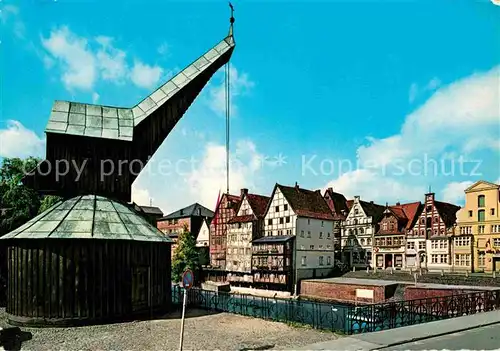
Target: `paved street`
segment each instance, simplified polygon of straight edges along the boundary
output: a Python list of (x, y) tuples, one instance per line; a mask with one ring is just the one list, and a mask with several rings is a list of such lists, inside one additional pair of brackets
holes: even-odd
[(384, 348), (379, 350), (419, 350), (442, 349), (455, 350), (468, 349), (472, 350), (476, 349), (487, 350), (497, 350), (500, 346), (500, 324), (498, 324), (479, 328), (447, 335), (410, 343), (394, 347)]

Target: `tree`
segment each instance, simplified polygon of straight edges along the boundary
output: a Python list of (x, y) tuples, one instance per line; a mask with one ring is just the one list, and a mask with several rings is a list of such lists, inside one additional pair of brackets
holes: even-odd
[(182, 278), (182, 273), (187, 269), (192, 270), (195, 275), (195, 277), (199, 277), (199, 273), (201, 272), (201, 268), (199, 258), (199, 254), (196, 245), (196, 241), (192, 234), (188, 230), (186, 225), (183, 231), (180, 235), (178, 239), (178, 245), (175, 250), (173, 259), (172, 264), (172, 282), (179, 282)]
[(24, 160), (17, 158), (8, 158), (4, 159), (0, 168), (0, 207), (2, 210), (0, 214), (0, 236), (9, 232), (20, 226), (38, 214), (41, 199), (37, 192), (32, 189), (28, 188), (21, 183), (21, 180), (26, 173), (34, 169), (41, 160), (33, 157), (29, 157)]
[(38, 214), (45, 212), (46, 210), (50, 208), (62, 199), (61, 197), (51, 195), (47, 195), (43, 197), (38, 211)]

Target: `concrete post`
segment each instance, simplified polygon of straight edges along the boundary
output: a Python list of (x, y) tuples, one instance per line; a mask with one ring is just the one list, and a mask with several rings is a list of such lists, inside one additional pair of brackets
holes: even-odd
[(496, 271), (493, 271), (493, 278), (496, 278)]

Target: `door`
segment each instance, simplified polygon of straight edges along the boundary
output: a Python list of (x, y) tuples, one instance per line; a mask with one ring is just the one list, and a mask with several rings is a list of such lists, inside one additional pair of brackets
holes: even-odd
[(132, 308), (133, 312), (147, 309), (149, 306), (149, 267), (144, 266), (140, 267), (134, 267), (132, 274)]
[(493, 261), (493, 271), (498, 272), (500, 272), (500, 258), (498, 257), (496, 257), (492, 259)]

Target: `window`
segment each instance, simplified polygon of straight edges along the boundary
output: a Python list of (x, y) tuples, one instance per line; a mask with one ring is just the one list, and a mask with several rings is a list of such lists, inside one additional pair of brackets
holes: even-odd
[(495, 209), (493, 208), (490, 209), (490, 214), (493, 216), (495, 213)]
[(306, 265), (306, 256), (302, 256), (301, 261), (301, 265), (304, 266)]
[(324, 227), (324, 221), (321, 221), (321, 227)]
[(394, 229), (394, 223), (390, 223), (390, 230), (393, 231)]
[(486, 263), (486, 258), (484, 253), (479, 253), (478, 258), (478, 266), (481, 267), (485, 267)]
[(284, 219), (287, 219), (285, 221), (286, 223), (290, 223), (290, 216), (288, 216)]
[(427, 212), (432, 212), (432, 206), (427, 206), (426, 211)]
[(362, 246), (366, 245), (365, 244), (365, 240), (363, 237), (360, 241)]
[(311, 231), (308, 231), (307, 236), (309, 238), (311, 238)]
[(480, 222), (484, 222), (485, 220), (485, 210), (479, 210), (478, 213), (478, 221)]
[(310, 250), (314, 250), (314, 245), (310, 245)]
[(322, 250), (324, 246), (323, 245), (319, 245), (319, 249)]
[(383, 230), (387, 230), (387, 223), (383, 223)]
[(323, 232), (320, 232), (319, 234), (319, 238), (322, 239), (323, 237)]
[(300, 234), (300, 238), (301, 236), (303, 239), (304, 235), (304, 231), (302, 230)]
[(364, 229), (363, 228), (359, 228), (359, 233), (362, 234), (364, 233)]
[(481, 207), (485, 207), (485, 196), (483, 195), (479, 195), (478, 198), (478, 207), (483, 208)]
[(415, 242), (411, 241), (413, 242), (407, 242), (407, 248), (410, 249), (415, 249)]
[(279, 224), (283, 224), (284, 222), (284, 218), (282, 217), (280, 218), (279, 219)]
[(470, 246), (470, 237), (459, 237), (455, 238), (455, 246), (459, 247)]
[(500, 233), (500, 225), (491, 225), (491, 233)]
[(273, 223), (272, 219), (268, 219), (268, 225), (272, 225), (272, 221)]
[(331, 265), (332, 263), (331, 256), (327, 256), (327, 265)]
[(473, 217), (473, 212), (474, 211), (470, 210), (469, 210), (468, 214), (469, 212), (469, 217)]
[(500, 238), (494, 238), (493, 241), (493, 245), (496, 247), (500, 247)]
[(275, 206), (275, 212), (279, 212), (279, 206)]
[(440, 256), (440, 262), (444, 264), (447, 264), (448, 262), (448, 255), (442, 254)]
[(469, 254), (456, 254), (455, 257), (455, 265), (458, 266), (470, 266), (470, 261), (471, 255)]
[(311, 223), (310, 219), (308, 219), (308, 225), (312, 224)]
[(324, 265), (324, 257), (323, 256), (319, 256), (319, 265)]
[(421, 241), (419, 243), (419, 250), (425, 250), (425, 242)]
[(284, 211), (287, 211), (288, 209), (288, 204), (284, 204)]
[(485, 231), (485, 226), (483, 225), (479, 225), (478, 228), (478, 232), (479, 234), (483, 234)]
[(368, 237), (367, 241), (367, 245), (371, 245), (371, 241), (372, 242), (370, 237), (369, 239)]
[(331, 236), (331, 235), (328, 231), (327, 236), (328, 240)]
[(331, 245), (327, 245), (327, 249), (331, 249)]
[(356, 216), (359, 212), (358, 208), (355, 208), (354, 211), (354, 213)]

